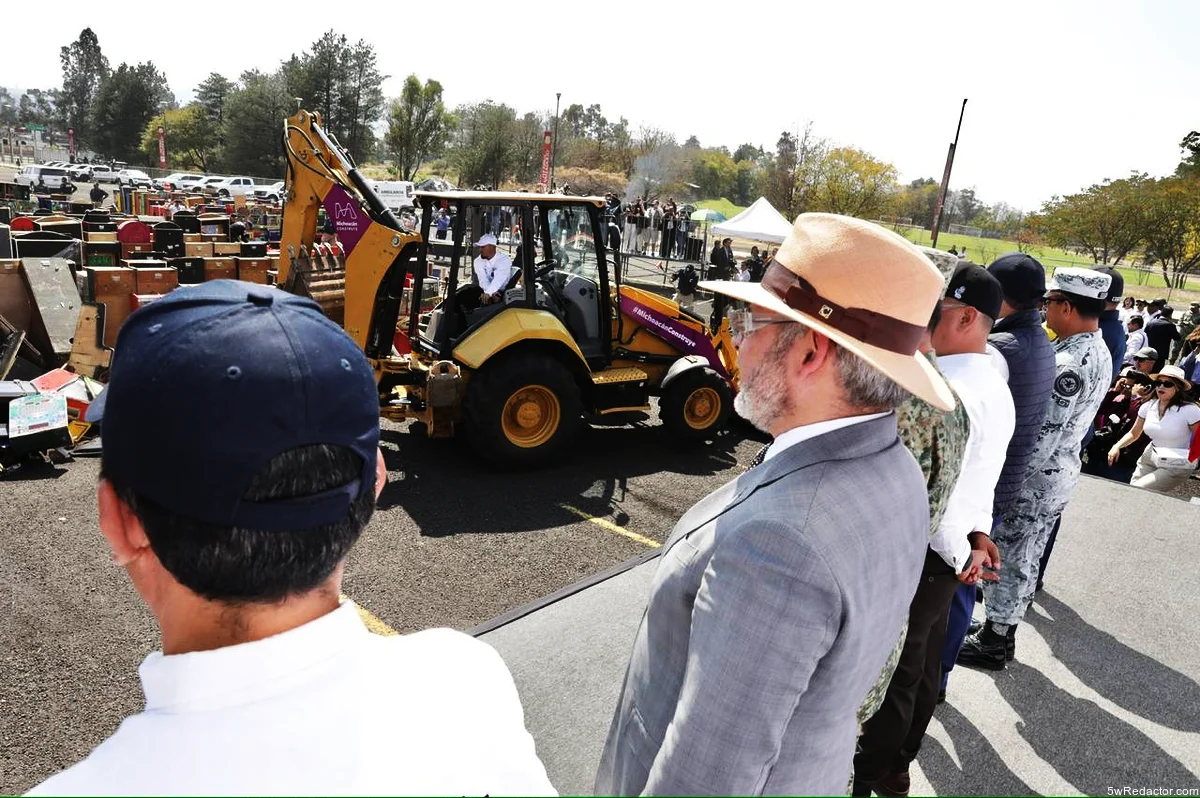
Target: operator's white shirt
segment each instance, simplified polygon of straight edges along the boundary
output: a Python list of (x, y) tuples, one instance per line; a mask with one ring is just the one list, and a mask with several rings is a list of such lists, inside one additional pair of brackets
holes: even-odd
[(961, 401), (969, 417), (970, 429), (960, 475), (948, 499), (943, 517), (929, 546), (959, 573), (970, 557), (971, 547), (967, 537), (973, 530), (991, 534), (995, 487), (1006, 459), (1008, 446), (1015, 427), (1015, 407), (1007, 383), (994, 366), (992, 355), (966, 353), (951, 355), (937, 355), (937, 365)]
[(490, 295), (504, 290), (512, 274), (513, 268), (511, 260), (507, 254), (497, 251), (489, 261), (480, 256), (474, 259), (473, 268), (479, 284), (485, 294)]
[(30, 794), (121, 795), (264, 795), (405, 795), (556, 795), (526, 729), (518, 694), (504, 662), (492, 647), (458, 631), (437, 629), (396, 637), (382, 637), (367, 632), (352, 602), (344, 602), (337, 610), (298, 628), (264, 640), (214, 650), (169, 656), (153, 652), (138, 669), (147, 701), (144, 711), (127, 719), (87, 759), (36, 787)]

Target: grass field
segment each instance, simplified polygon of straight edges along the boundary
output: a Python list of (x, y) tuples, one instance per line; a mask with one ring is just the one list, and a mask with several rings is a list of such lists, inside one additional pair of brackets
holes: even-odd
[(743, 211), (746, 207), (734, 205), (730, 200), (723, 198), (718, 199), (709, 199), (700, 201), (693, 203), (698, 209), (710, 209), (718, 211), (728, 219), (732, 218)]
[[(1161, 272), (1122, 266), (1117, 268), (1125, 282), (1125, 294), (1148, 299), (1167, 297), (1177, 309), (1183, 299), (1190, 301), (1200, 299), (1200, 280), (1189, 279), (1184, 290), (1178, 289), (1168, 292), (1167, 283)], [(960, 253), (965, 245), (967, 249), (967, 257), (974, 262), (987, 265), (1000, 256), (1018, 250), (1017, 242), (945, 233), (939, 233), (938, 249), (947, 250), (953, 245)], [(1090, 258), (1052, 247), (1032, 246), (1028, 252), (1046, 266), (1048, 276), (1056, 268), (1062, 266), (1074, 266), (1090, 269), (1095, 265)], [(898, 232), (918, 245), (929, 246), (932, 235), (926, 230), (901, 228)]]
[[(1018, 251), (1018, 243), (1013, 241), (939, 232), (938, 243), (938, 250), (949, 250), (952, 246), (961, 253), (966, 246), (968, 258), (973, 262), (987, 265), (1002, 255)], [(1048, 246), (1031, 246), (1028, 252), (1048, 267), (1067, 266), (1089, 267), (1093, 265), (1090, 258)], [(930, 230), (899, 227), (894, 229), (914, 243), (924, 246), (930, 246), (931, 240)]]

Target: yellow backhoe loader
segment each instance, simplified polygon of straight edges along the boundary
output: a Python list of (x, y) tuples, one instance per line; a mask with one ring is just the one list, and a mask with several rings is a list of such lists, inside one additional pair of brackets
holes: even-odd
[[(561, 456), (587, 417), (650, 410), (650, 396), (656, 396), (663, 426), (686, 441), (712, 438), (728, 420), (738, 383), (736, 355), (727, 320), (712, 332), (704, 319), (653, 292), (622, 284), (620, 255), (615, 225), (599, 235), (606, 222), (604, 198), (522, 193), (474, 192), (417, 193), (414, 212), (398, 217), (378, 199), (317, 114), (301, 110), (285, 122), (287, 169), (278, 284), (286, 290), (313, 297), (360, 344), (376, 371), (383, 417), (395, 420), (418, 419), (433, 438), (465, 434), (482, 454), (502, 465), (539, 465)], [(489, 233), (511, 254), (512, 278), (495, 294), (485, 297), (473, 274), (473, 243)], [(336, 237), (336, 245), (318, 242), (318, 236)], [(328, 226), (317, 230), (321, 208)]]

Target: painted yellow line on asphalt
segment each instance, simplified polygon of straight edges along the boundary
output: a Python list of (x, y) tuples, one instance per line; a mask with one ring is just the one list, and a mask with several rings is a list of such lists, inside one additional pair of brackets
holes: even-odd
[(643, 536), (617, 525), (606, 519), (596, 517), (568, 504), (559, 504), (562, 508), (602, 528), (615, 533), (651, 548), (660, 548), (662, 543)]
[[(385, 636), (396, 636), (400, 634), (359, 603), (355, 602), (356, 607), (361, 619), (368, 630), (375, 634)], [(341, 593), (340, 597), (342, 601), (351, 600), (347, 595)]]

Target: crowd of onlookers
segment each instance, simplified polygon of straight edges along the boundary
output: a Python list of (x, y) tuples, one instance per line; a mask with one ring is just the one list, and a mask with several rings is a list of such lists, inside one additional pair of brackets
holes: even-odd
[(1200, 302), (1193, 302), (1176, 324), (1174, 311), (1164, 298), (1148, 300), (1125, 297), (1116, 312), (1126, 334), (1120, 374), (1115, 378), (1094, 421), (1091, 438), (1085, 442), (1083, 472), (1163, 493), (1177, 487), (1196, 473), (1196, 464), (1188, 457), (1193, 451), (1191, 429), (1200, 419), (1197, 358), (1200, 341)]

